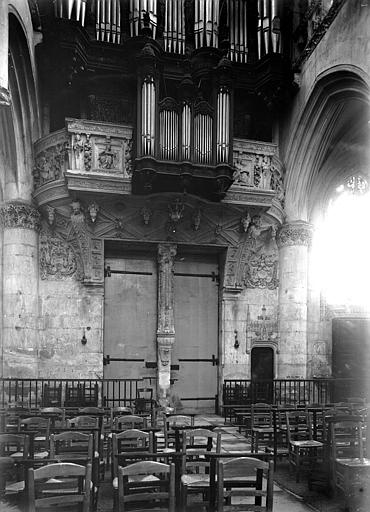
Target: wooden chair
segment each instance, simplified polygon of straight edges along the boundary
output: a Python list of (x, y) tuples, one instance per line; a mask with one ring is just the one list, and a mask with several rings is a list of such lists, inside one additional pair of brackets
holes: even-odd
[(94, 503), (96, 503), (99, 487), (99, 457), (94, 448), (94, 441), (93, 434), (90, 434), (77, 431), (68, 431), (57, 434), (50, 434), (50, 458), (58, 460), (60, 462), (76, 463), (82, 465), (91, 464), (92, 471), (91, 475), (92, 485), (92, 498)]
[[(247, 457), (240, 457), (225, 462), (221, 461), (218, 462), (217, 478), (217, 512), (228, 512), (240, 510), (253, 510), (261, 512), (271, 512), (273, 509), (273, 463)], [(232, 503), (235, 499), (236, 503)]]
[(150, 433), (135, 429), (128, 429), (119, 433), (112, 433), (112, 480), (114, 489), (118, 489), (118, 467), (119, 465), (118, 456), (120, 452), (127, 452), (131, 451), (153, 453), (153, 437)]
[(24, 480), (23, 467), (17, 463), (29, 457), (29, 439), (27, 435), (21, 435), (9, 433), (0, 434), (0, 496), (4, 497), (17, 494), (22, 493), (24, 489)]
[(209, 501), (210, 471), (210, 461), (207, 457), (207, 453), (212, 452), (220, 453), (221, 447), (221, 432), (214, 432), (210, 430), (201, 428), (185, 431), (183, 437), (182, 454), (181, 485), (181, 498), (182, 510), (185, 511), (186, 509), (189, 492), (196, 493), (202, 493)]
[(349, 416), (345, 415), (341, 416), (333, 417), (330, 422), (330, 431), (329, 440), (330, 454), (331, 486), (334, 491), (338, 488), (344, 491), (344, 477), (343, 464), (347, 464), (354, 460), (364, 461), (363, 426), (362, 418), (358, 416)]
[(33, 452), (32, 454), (34, 458), (46, 458), (49, 454), (49, 447), (50, 425), (51, 423), (50, 418), (41, 416), (34, 416), (26, 418), (19, 419), (19, 430), (23, 431), (27, 434), (27, 431), (36, 431), (36, 434), (33, 435)]
[(314, 440), (312, 436), (312, 423), (310, 414), (303, 410), (297, 410), (293, 412), (286, 412), (286, 420), (288, 444), (288, 458), (290, 467), (295, 469), (296, 482), (299, 482), (301, 471), (305, 468), (311, 471), (313, 466), (322, 460), (322, 453), (324, 445), (322, 442)]
[(94, 446), (95, 456), (98, 457), (99, 463), (99, 476), (100, 480), (104, 480), (105, 472), (104, 447), (105, 436), (104, 435), (103, 425), (101, 421), (100, 423), (99, 417), (96, 417), (88, 415), (81, 415), (67, 420), (67, 426), (69, 425), (76, 429), (81, 428), (85, 430), (91, 428), (91, 432), (94, 436)]
[(154, 461), (142, 461), (123, 467), (119, 467), (118, 482), (119, 495), (118, 506), (119, 512), (150, 510), (153, 512), (175, 512), (175, 468), (174, 464), (166, 464)]
[(138, 453), (142, 456), (153, 452), (153, 437), (151, 433), (146, 432), (136, 429), (128, 429), (118, 433), (112, 433), (112, 456), (111, 473), (113, 492), (113, 509), (117, 511), (118, 501), (118, 474), (119, 466), (125, 466), (142, 460), (142, 457), (136, 459), (134, 455), (129, 457), (129, 464), (119, 456), (120, 453), (131, 454)]
[(257, 403), (252, 405), (251, 410), (251, 449), (252, 453), (258, 453), (261, 444), (264, 446), (271, 444), (274, 432), (272, 417), (272, 409), (270, 404), (262, 403)]
[(186, 415), (170, 415), (168, 416), (164, 414), (163, 417), (163, 437), (164, 442), (163, 451), (176, 450), (176, 433), (175, 429), (183, 427), (194, 427), (194, 417)]
[(89, 512), (91, 505), (91, 463), (86, 466), (70, 463), (59, 463), (55, 464), (50, 464), (37, 469), (29, 468), (28, 473), (27, 497), (26, 512), (38, 512), (39, 510), (45, 512), (58, 510), (58, 512), (71, 512), (74, 510), (81, 512)]

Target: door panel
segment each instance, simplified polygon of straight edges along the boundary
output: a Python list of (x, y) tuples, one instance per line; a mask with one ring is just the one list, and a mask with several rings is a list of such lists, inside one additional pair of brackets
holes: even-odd
[[(148, 374), (148, 370), (145, 367), (145, 361), (156, 361), (157, 292), (157, 286), (156, 265), (154, 259), (143, 256), (134, 256), (124, 259), (106, 259), (106, 266), (110, 267), (111, 275), (105, 279), (104, 347), (104, 357), (110, 356), (110, 363), (104, 366), (104, 378), (139, 378)], [(112, 359), (124, 359), (121, 361), (112, 361)]]
[(189, 258), (175, 263), (175, 323), (176, 341), (173, 352), (173, 364), (179, 364), (179, 370), (173, 373), (173, 377), (179, 380), (174, 382), (173, 390), (180, 399), (185, 410), (201, 409), (203, 411), (214, 411), (214, 401), (217, 390), (217, 367), (214, 363), (218, 356), (218, 284), (216, 278), (218, 271), (217, 261), (205, 261), (199, 258), (193, 261)]

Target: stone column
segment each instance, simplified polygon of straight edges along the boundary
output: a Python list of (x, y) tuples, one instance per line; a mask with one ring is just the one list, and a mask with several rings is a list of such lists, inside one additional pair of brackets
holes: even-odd
[(158, 375), (158, 395), (160, 404), (164, 408), (168, 406), (168, 397), (170, 385), (171, 357), (172, 348), (175, 341), (174, 310), (174, 260), (176, 253), (176, 244), (158, 244), (158, 313), (157, 336), (157, 353)]
[(10, 105), (10, 98), (8, 88), (8, 46), (9, 48), (8, 40), (9, 36), (8, 19), (8, 2), (4, 0), (0, 2), (0, 105)]
[(308, 266), (308, 254), (311, 241), (311, 225), (303, 221), (295, 221), (283, 225), (279, 233), (277, 241), (280, 252), (279, 258), (280, 266), (279, 309), (280, 337), (280, 348), (278, 368), (278, 378), (295, 377), (305, 378), (307, 374), (307, 322)]
[(38, 295), (38, 235), (40, 227), (40, 213), (29, 204), (18, 202), (4, 204), (0, 208), (0, 222), (3, 232), (3, 309), (2, 349), (3, 361), (3, 377), (37, 377), (38, 365)]

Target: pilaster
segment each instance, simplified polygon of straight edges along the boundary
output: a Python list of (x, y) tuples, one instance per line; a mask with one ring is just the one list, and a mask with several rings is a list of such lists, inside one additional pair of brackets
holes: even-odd
[(157, 337), (157, 353), (158, 375), (158, 395), (161, 406), (168, 407), (168, 394), (170, 386), (171, 356), (173, 345), (175, 341), (174, 308), (174, 260), (177, 249), (175, 244), (168, 244), (164, 243), (158, 245), (158, 314)]

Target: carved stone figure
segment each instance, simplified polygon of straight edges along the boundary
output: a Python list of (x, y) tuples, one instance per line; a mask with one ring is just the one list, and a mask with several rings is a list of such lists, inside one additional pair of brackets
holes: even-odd
[(88, 209), (91, 221), (94, 223), (95, 223), (99, 210), (99, 206), (97, 203), (93, 202), (89, 204)]
[(84, 143), (81, 134), (77, 133), (76, 135), (75, 133), (74, 140), (73, 149), (75, 157), (75, 165), (77, 170), (83, 170), (84, 166)]
[(84, 144), (84, 163), (85, 171), (88, 172), (91, 170), (92, 162), (92, 148), (90, 140), (90, 134), (86, 134), (86, 140)]
[(34, 178), (34, 183), (36, 188), (48, 182), (60, 179), (64, 173), (66, 150), (65, 144), (57, 144), (41, 152), (36, 156), (35, 163), (35, 167), (33, 172)]
[(201, 211), (199, 207), (193, 214), (192, 219), (192, 227), (194, 231), (198, 231), (200, 227), (201, 219)]
[(51, 226), (54, 225), (55, 221), (55, 208), (52, 207), (48, 205), (46, 208), (46, 211), (49, 225)]
[(250, 225), (251, 219), (249, 212), (245, 212), (245, 214), (241, 217), (240, 221), (241, 231), (245, 233), (247, 232)]
[(152, 211), (148, 206), (144, 206), (141, 211), (142, 218), (145, 225), (149, 225), (153, 213)]
[(110, 136), (106, 136), (106, 146), (104, 150), (103, 151), (99, 153), (98, 157), (99, 167), (105, 169), (115, 169), (116, 167), (117, 162), (118, 158), (117, 152), (111, 150), (111, 140)]

